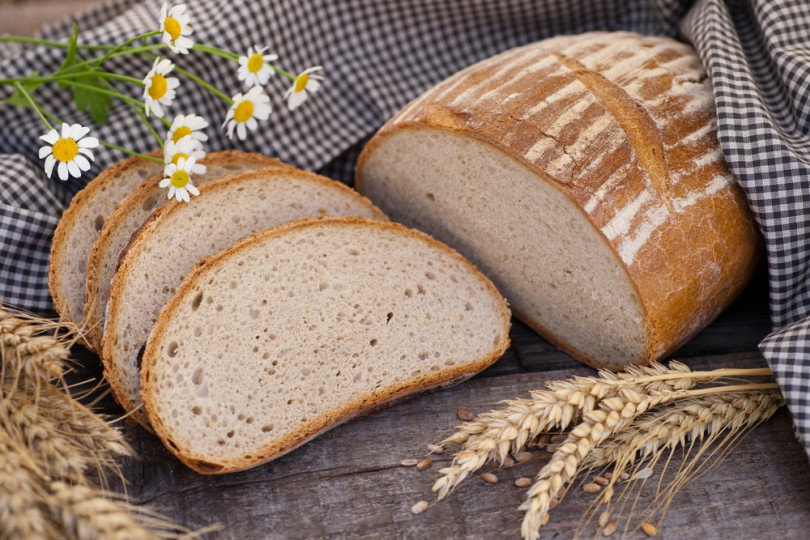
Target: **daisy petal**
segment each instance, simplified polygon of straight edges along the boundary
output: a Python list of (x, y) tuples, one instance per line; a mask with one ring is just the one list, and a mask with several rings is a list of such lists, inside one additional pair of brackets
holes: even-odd
[(174, 185), (170, 185), (169, 188), (168, 195), (167, 199), (171, 199), (174, 197), (176, 190), (176, 189)]
[(53, 169), (56, 162), (56, 158), (52, 155), (47, 157), (44, 168), (46, 175), (50, 178), (52, 175)]
[(68, 171), (70, 175), (76, 178), (81, 177), (81, 171), (74, 158), (74, 160), (67, 162)]
[(57, 169), (58, 176), (62, 181), (67, 180), (69, 177), (69, 173), (67, 165), (65, 162), (59, 162)]
[(200, 193), (196, 186), (192, 185), (194, 184), (189, 183), (186, 188), (189, 192), (195, 196), (198, 196)]
[(90, 163), (87, 158), (81, 155), (77, 155), (73, 160), (78, 166), (81, 171), (88, 171), (91, 167)]
[(183, 189), (182, 192), (182, 200), (185, 202), (190, 202), (190, 198), (189, 193), (187, 189)]
[(79, 153), (85, 155), (89, 160), (94, 161), (94, 156), (91, 150), (90, 150), (86, 148), (81, 148), (81, 146), (78, 150)]
[(61, 127), (61, 138), (69, 138), (71, 129), (69, 125), (65, 123), (63, 123)]
[(165, 188), (169, 186), (171, 182), (170, 178), (165, 178), (160, 181), (159, 186), (161, 188)]
[(52, 129), (47, 133), (39, 138), (52, 145), (59, 139), (59, 134), (56, 129)]
[(245, 140), (247, 135), (246, 128), (244, 123), (238, 123), (237, 128), (237, 135), (240, 140)]
[(52, 146), (48, 145), (49, 146), (44, 146), (39, 149), (39, 158), (42, 159), (46, 157), (47, 156), (52, 154)]
[(80, 140), (76, 142), (79, 148), (95, 148), (99, 146), (99, 142), (97, 138), (93, 137), (85, 137)]

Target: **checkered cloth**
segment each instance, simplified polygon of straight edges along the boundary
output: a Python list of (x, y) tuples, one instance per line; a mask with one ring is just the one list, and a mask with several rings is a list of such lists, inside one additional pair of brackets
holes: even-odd
[[(710, 74), (718, 108), (719, 139), (726, 158), (748, 197), (767, 242), (772, 318), (776, 331), (760, 345), (788, 400), (801, 439), (810, 454), (810, 192), (810, 9), (807, 0), (400, 0), (393, 2), (374, 0), (302, 0), (297, 2), (196, 0), (189, 3), (195, 39), (241, 52), (253, 44), (268, 45), (293, 73), (320, 63), (328, 80), (316, 98), (291, 114), (280, 101), (288, 80), (272, 77), (269, 92), (277, 97), (272, 118), (238, 147), (274, 154), (291, 163), (350, 182), (357, 153), (369, 136), (408, 101), (463, 67), (503, 50), (558, 34), (600, 30), (625, 30), (678, 37), (693, 42)], [(1, 107), (0, 169), (6, 173), (0, 179), (0, 300), (37, 311), (53, 309), (47, 286), (49, 240), (60, 214), (72, 195), (95, 173), (123, 156), (99, 150), (93, 171), (80, 181), (47, 180), (36, 154), (44, 128), (30, 110)], [(115, 0), (76, 18), (85, 42), (114, 43), (156, 27), (161, 0)], [(61, 64), (64, 51), (10, 45), (0, 48), (0, 73), (7, 76), (49, 71)], [(147, 150), (154, 146), (146, 129), (125, 106), (113, 108), (108, 123), (93, 130), (99, 138), (127, 147)], [(229, 95), (242, 90), (232, 65), (212, 55), (171, 56), (182, 67), (192, 67)], [(172, 111), (195, 112), (215, 121), (225, 116), (224, 104), (187, 81), (181, 88)], [(89, 118), (73, 113), (63, 91), (43, 86), (36, 95), (50, 112), (92, 126)], [(128, 59), (111, 67), (140, 79), (150, 69), (150, 59)], [(210, 129), (209, 150), (233, 147), (221, 131)], [(69, 32), (68, 21), (45, 29), (42, 36), (61, 40)]]

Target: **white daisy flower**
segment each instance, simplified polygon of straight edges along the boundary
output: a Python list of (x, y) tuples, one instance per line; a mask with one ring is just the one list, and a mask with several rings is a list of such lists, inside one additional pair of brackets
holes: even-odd
[(294, 110), (305, 101), (309, 93), (314, 93), (318, 91), (323, 77), (319, 75), (314, 75), (313, 73), (322, 69), (321, 65), (306, 69), (298, 75), (292, 85), (287, 91), (284, 96), (288, 103), (289, 110)]
[(247, 55), (238, 57), (239, 66), (237, 74), (239, 80), (244, 82), (247, 87), (266, 85), (270, 77), (275, 72), (269, 64), (278, 59), (278, 55), (274, 54), (263, 54), (268, 48), (249, 47)]
[(166, 139), (177, 142), (184, 137), (189, 136), (200, 142), (204, 142), (208, 140), (208, 136), (203, 130), (209, 126), (208, 121), (203, 117), (193, 114), (187, 115), (176, 115), (173, 120), (167, 135)]
[(167, 3), (164, 3), (160, 12), (160, 29), (162, 32), (162, 40), (174, 53), (187, 54), (194, 44), (193, 40), (188, 37), (192, 32), (192, 28), (188, 25), (189, 19), (189, 15), (185, 13), (186, 8), (186, 4), (179, 4), (169, 9)]
[(164, 174), (164, 179), (160, 182), (159, 187), (164, 188), (169, 187), (168, 198), (174, 198), (178, 201), (190, 202), (190, 198), (189, 193), (196, 196), (199, 195), (199, 191), (193, 184), (191, 178), (191, 172), (195, 165), (195, 159), (192, 157), (187, 158), (180, 158), (177, 163), (171, 163), (167, 165)]
[(180, 84), (179, 78), (171, 77), (166, 77), (175, 67), (171, 60), (156, 58), (151, 69), (143, 81), (145, 85), (143, 95), (145, 106), (146, 115), (152, 113), (159, 118), (164, 116), (163, 106), (170, 106), (176, 94), (176, 89)]
[(255, 86), (244, 94), (239, 93), (232, 97), (233, 103), (228, 112), (222, 127), (227, 127), (227, 136), (232, 139), (235, 129), (239, 139), (244, 140), (247, 136), (247, 130), (255, 130), (258, 126), (257, 120), (264, 120), (268, 118), (272, 110), (269, 97), (264, 92), (260, 86)]
[(78, 178), (91, 167), (90, 163), (94, 158), (91, 148), (99, 147), (99, 140), (93, 137), (86, 137), (90, 129), (77, 124), (70, 125), (63, 123), (61, 127), (61, 135), (55, 128), (39, 138), (49, 143), (39, 149), (39, 159), (45, 159), (44, 169), (48, 177), (50, 178), (57, 163), (57, 172), (60, 179), (64, 181), (71, 176)]
[(176, 141), (169, 139), (164, 146), (164, 162), (167, 167), (170, 164), (176, 164), (182, 159), (194, 158), (195, 163), (189, 171), (193, 174), (205, 174), (207, 170), (206, 166), (198, 162), (206, 155), (200, 142), (190, 136), (186, 136)]

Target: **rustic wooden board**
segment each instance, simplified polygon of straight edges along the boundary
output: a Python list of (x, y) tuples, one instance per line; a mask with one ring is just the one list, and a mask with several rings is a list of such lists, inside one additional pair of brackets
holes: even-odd
[[(525, 491), (512, 485), (516, 478), (535, 474), (550, 455), (538, 452), (533, 462), (496, 472), (502, 482), (490, 486), (476, 477), (468, 481), (453, 496), (415, 517), (409, 509), (417, 500), (432, 500), (430, 489), (439, 468), (450, 461), (447, 455), (434, 456), (433, 468), (423, 471), (399, 466), (400, 459), (426, 456), (426, 444), (440, 440), (458, 422), (454, 410), (460, 406), (477, 413), (494, 407), (500, 400), (521, 396), (550, 379), (594, 372), (552, 347), (524, 325), (516, 322), (512, 334), (513, 348), (486, 372), (456, 387), (428, 394), (341, 426), (276, 461), (248, 471), (224, 476), (201, 476), (189, 470), (172, 457), (155, 438), (137, 427), (129, 430), (141, 460), (126, 463), (127, 491), (134, 501), (158, 509), (190, 528), (199, 528), (217, 522), (224, 528), (214, 536), (229, 539), (280, 538), (425, 538), (519, 538), (520, 513), (516, 511)], [(807, 538), (810, 527), (810, 467), (803, 449), (793, 436), (790, 416), (784, 409), (744, 440), (714, 472), (690, 484), (675, 498), (659, 536), (673, 539)], [(754, 367), (765, 365), (755, 345), (769, 330), (763, 278), (715, 322), (675, 355), (697, 370), (724, 366)], [(542, 538), (571, 538), (593, 498), (575, 487), (553, 514)], [(96, 358), (87, 354), (85, 361), (91, 372)], [(645, 538), (637, 530), (630, 538)]]

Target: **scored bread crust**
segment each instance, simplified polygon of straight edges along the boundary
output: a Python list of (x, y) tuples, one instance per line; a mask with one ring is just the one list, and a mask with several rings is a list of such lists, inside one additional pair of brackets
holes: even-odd
[[(162, 178), (162, 172), (146, 180), (128, 195), (108, 217), (101, 232), (92, 249), (88, 263), (86, 287), (85, 321), (88, 328), (87, 341), (92, 350), (100, 354), (102, 337), (104, 333), (104, 307), (107, 301), (107, 296), (100, 293), (105, 284), (102, 281), (103, 262), (111, 255), (118, 259), (119, 253), (109, 254), (111, 243), (122, 223), (139, 207), (155, 195), (158, 190), (157, 186)], [(248, 162), (258, 166), (280, 164), (278, 159), (265, 156), (261, 154), (231, 150), (208, 153), (200, 163), (205, 164), (238, 164)], [(156, 196), (161, 197), (163, 189)]]
[[(65, 286), (61, 277), (64, 261), (69, 249), (68, 241), (75, 228), (90, 205), (94, 203), (105, 188), (116, 183), (120, 176), (150, 163), (137, 155), (118, 162), (106, 168), (94, 178), (81, 190), (73, 197), (68, 208), (64, 211), (54, 232), (50, 253), (49, 282), (49, 290), (58, 313), (62, 320), (68, 320), (76, 324), (82, 324), (84, 309), (83, 305), (80, 310), (82, 316), (78, 317), (71, 314), (72, 308), (68, 299), (70, 293)], [(160, 157), (160, 151), (154, 151), (146, 155), (154, 157)]]
[[(365, 193), (364, 167), (389, 137), (407, 130), (437, 130), (480, 142), (508, 157), (567, 198), (604, 240), (639, 298), (646, 334), (645, 353), (634, 361), (646, 364), (674, 351), (719, 314), (748, 285), (761, 256), (762, 241), (744, 195), (725, 164), (716, 136), (714, 102), (706, 76), (692, 48), (671, 39), (620, 32), (596, 32), (575, 36), (561, 36), (508, 51), (467, 68), (419, 96), (382, 127), (365, 148), (358, 161), (355, 186)], [(522, 310), (514, 297), (511, 304), (514, 314), (561, 349), (594, 367), (620, 369), (622, 365), (591, 356)], [(661, 208), (666, 215), (635, 253), (621, 243), (628, 235), (608, 236), (612, 220), (624, 218), (623, 212), (635, 211), (627, 217), (630, 234), (646, 223), (637, 216), (654, 215)], [(622, 142), (603, 157), (604, 167), (587, 173), (577, 159), (592, 158), (597, 152), (598, 122), (617, 128), (614, 140)], [(700, 284), (691, 278), (699, 272), (716, 272), (720, 275)], [(558, 117), (556, 133), (548, 134), (543, 122)], [(716, 190), (706, 197), (698, 191), (713, 189), (704, 178), (718, 179)], [(624, 61), (635, 62), (638, 57), (641, 68), (636, 72), (622, 66)], [(703, 133), (694, 144), (680, 144), (681, 139)], [(609, 187), (618, 175), (623, 175), (621, 189)], [(650, 196), (643, 201), (637, 190)], [(685, 199), (684, 208), (673, 206)]]
[[(132, 400), (130, 395), (126, 392), (118, 366), (113, 356), (112, 336), (116, 336), (120, 311), (123, 307), (122, 292), (133, 270), (133, 262), (141, 252), (144, 246), (154, 235), (159, 233), (160, 224), (182, 209), (186, 203), (173, 200), (152, 212), (149, 218), (131, 237), (127, 245), (121, 252), (111, 284), (107, 312), (106, 330), (102, 342), (101, 356), (104, 368), (104, 373), (119, 404), (130, 414), (132, 419), (146, 428), (150, 429), (149, 422), (144, 412)], [(296, 167), (278, 161), (267, 167), (231, 174), (205, 183), (200, 186), (200, 197), (212, 192), (230, 189), (237, 184), (270, 174), (303, 177), (329, 189), (341, 192), (366, 206), (374, 215), (374, 219), (388, 222), (388, 217), (366, 197), (342, 183)]]
[[(509, 347), (510, 311), (507, 303), (491, 281), (470, 262), (456, 251), (423, 232), (392, 222), (374, 221), (357, 217), (321, 217), (295, 221), (258, 233), (240, 241), (224, 252), (205, 259), (188, 275), (169, 302), (163, 309), (146, 345), (141, 372), (141, 387), (146, 413), (154, 430), (169, 450), (185, 464), (201, 474), (222, 474), (256, 466), (286, 454), (322, 433), (367, 412), (424, 391), (461, 382), (488, 367), (503, 355)], [(472, 360), (465, 365), (449, 368), (441, 372), (429, 373), (404, 382), (386, 391), (359, 397), (330, 412), (303, 425), (294, 433), (261, 448), (246, 450), (246, 456), (225, 460), (215, 463), (204, 456), (195, 455), (174, 441), (171, 434), (155, 410), (153, 386), (151, 382), (151, 372), (156, 368), (158, 346), (166, 337), (167, 325), (185, 300), (185, 295), (212, 270), (227, 262), (229, 258), (273, 237), (283, 235), (290, 231), (325, 225), (334, 226), (353, 226), (360, 225), (398, 231), (404, 235), (419, 239), (448, 254), (484, 283), (497, 303), (503, 324), (500, 341), (488, 355)]]

